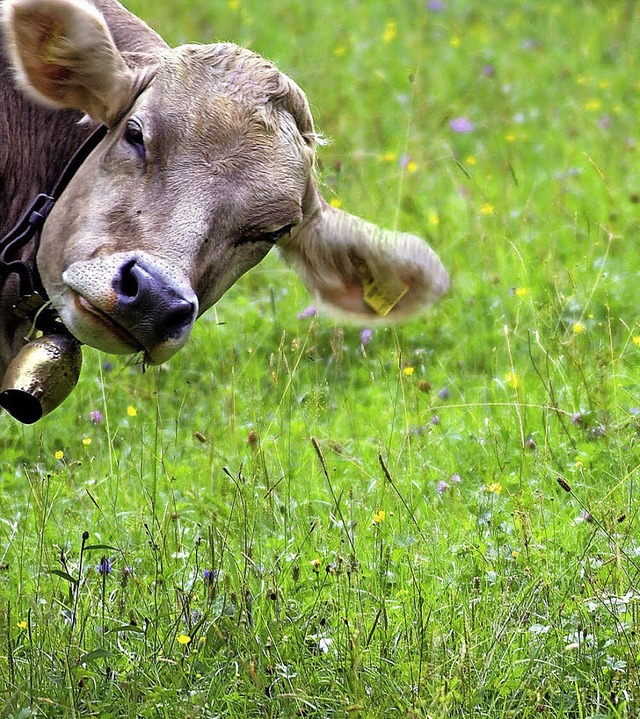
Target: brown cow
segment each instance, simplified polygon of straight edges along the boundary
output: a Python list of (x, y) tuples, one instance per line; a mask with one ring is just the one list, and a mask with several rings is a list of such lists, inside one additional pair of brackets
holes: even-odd
[[(63, 324), (79, 341), (111, 353), (143, 352), (147, 362), (162, 363), (186, 343), (196, 317), (212, 306), (243, 273), (258, 263), (274, 245), (301, 276), (312, 296), (322, 305), (358, 322), (404, 319), (422, 311), (448, 288), (448, 276), (436, 255), (422, 240), (410, 235), (385, 231), (328, 205), (319, 192), (313, 174), (317, 138), (305, 93), (289, 78), (258, 55), (232, 44), (186, 45), (172, 49), (144, 23), (114, 0), (0, 0), (4, 47), (0, 51), (0, 238), (11, 228), (34, 194), (48, 192), (73, 152), (99, 123), (107, 126), (108, 133), (74, 176), (44, 225), (36, 262), (44, 288)], [(15, 277), (0, 285), (0, 378), (29, 335), (29, 324), (11, 313), (17, 295)], [(23, 256), (32, 263), (33, 248), (27, 247)]]

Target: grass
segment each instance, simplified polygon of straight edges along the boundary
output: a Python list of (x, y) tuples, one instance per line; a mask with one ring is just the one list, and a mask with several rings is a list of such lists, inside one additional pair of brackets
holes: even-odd
[[(187, 352), (148, 372), (86, 349), (82, 382), (63, 407), (34, 427), (20, 427), (4, 415), (0, 425), (0, 717), (500, 717), (636, 717), (640, 691), (638, 642), (640, 549), (638, 520), (640, 305), (638, 116), (636, 3), (445, 2), (440, 13), (425, 3), (221, 3), (128, 1), (171, 41), (233, 39), (271, 58), (305, 87), (320, 130), (333, 141), (319, 153), (325, 196), (380, 224), (414, 232), (428, 239), (453, 273), (451, 293), (425, 317), (395, 329), (376, 329), (365, 347), (359, 331), (324, 318), (296, 319), (309, 300), (296, 277), (273, 257), (243, 278), (201, 322)], [(474, 131), (456, 134), (449, 122), (465, 116)], [(102, 412), (101, 424), (89, 420), (92, 409)]]

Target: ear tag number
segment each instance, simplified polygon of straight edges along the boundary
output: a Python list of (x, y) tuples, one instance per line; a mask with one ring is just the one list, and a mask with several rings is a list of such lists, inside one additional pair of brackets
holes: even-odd
[(378, 316), (385, 317), (396, 306), (409, 290), (409, 286), (396, 277), (391, 276), (383, 279), (376, 279), (372, 277), (368, 268), (363, 264), (358, 268), (363, 282), (364, 301)]

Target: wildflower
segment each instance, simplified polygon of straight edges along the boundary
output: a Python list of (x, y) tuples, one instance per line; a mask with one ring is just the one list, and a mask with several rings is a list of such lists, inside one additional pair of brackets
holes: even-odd
[(360, 335), (360, 339), (362, 346), (366, 346), (367, 345), (371, 342), (372, 338), (372, 331), (369, 329), (363, 329)]
[(474, 166), (477, 164), (477, 160), (475, 156), (471, 155), (470, 155), (465, 158), (465, 163), (470, 166)]
[(414, 371), (414, 368), (409, 366), (403, 368), (403, 374), (407, 376), (409, 376), (413, 375)]
[(317, 315), (317, 309), (315, 305), (310, 305), (306, 308), (298, 313), (297, 318), (298, 320), (314, 317)]
[(388, 43), (392, 41), (396, 38), (397, 32), (397, 23), (393, 20), (388, 20), (385, 26), (385, 29), (382, 35), (383, 42)]
[(416, 162), (412, 160), (411, 160), (407, 163), (406, 170), (409, 174), (412, 174), (416, 172), (418, 168), (418, 166)]
[(191, 637), (185, 634), (181, 634), (177, 636), (177, 640), (179, 644), (185, 646), (191, 642)]
[(640, 335), (636, 335), (638, 336), (633, 336), (632, 341), (634, 345), (640, 347)]
[(28, 625), (27, 621), (26, 620), (22, 620), (17, 622), (17, 627), (22, 630), (26, 629)]
[(92, 439), (89, 437), (85, 437), (82, 439), (82, 443), (84, 446), (88, 446), (92, 443)]
[(491, 215), (494, 214), (495, 209), (494, 206), (489, 203), (485, 203), (481, 206), (480, 211), (480, 213), (485, 216)]
[(440, 0), (430, 0), (427, 4), (427, 9), (432, 12), (442, 12), (444, 9), (444, 3)]
[(496, 494), (500, 494), (502, 491), (502, 487), (500, 483), (495, 482), (486, 485), (486, 491), (490, 493)]
[(317, 558), (313, 559), (310, 563), (312, 565), (313, 569), (314, 572), (318, 573), (321, 565), (321, 561)]
[(528, 289), (525, 287), (516, 287), (514, 291), (514, 295), (518, 297), (523, 297), (527, 295)]
[(341, 208), (342, 204), (342, 200), (339, 198), (335, 197), (331, 199), (329, 204), (333, 207), (337, 209)]
[(104, 372), (109, 372), (112, 370), (113, 366), (111, 362), (107, 361), (106, 361), (102, 363), (102, 368)]
[(584, 106), (587, 111), (596, 111), (600, 110), (601, 106), (600, 100), (596, 99), (591, 99), (586, 101)]
[(455, 473), (450, 477), (450, 481), (454, 483), (461, 483), (462, 481), (462, 479), (460, 475), (456, 473)]
[(137, 416), (137, 412), (136, 408), (131, 405), (130, 404), (127, 408), (127, 413), (129, 417), (135, 417)]
[(437, 493), (440, 495), (444, 494), (450, 487), (450, 485), (444, 480), (440, 480), (437, 485)]
[(451, 391), (446, 387), (442, 387), (438, 392), (438, 397), (442, 400), (446, 400), (450, 398), (451, 396)]
[(103, 416), (100, 410), (95, 409), (90, 411), (89, 416), (89, 420), (95, 425), (100, 425), (103, 420)]
[(98, 574), (105, 576), (111, 573), (112, 569), (112, 563), (110, 559), (104, 556), (103, 556), (97, 568)]
[(439, 215), (437, 211), (431, 210), (428, 215), (428, 219), (429, 223), (432, 227), (436, 227), (439, 225), (440, 221)]
[(211, 585), (215, 583), (218, 577), (218, 570), (203, 569), (203, 578), (205, 583)]
[(495, 70), (494, 66), (490, 65), (488, 65), (483, 68), (482, 74), (486, 77), (493, 77), (495, 74)]
[(573, 322), (572, 329), (574, 334), (579, 334), (583, 332), (584, 330), (584, 326), (583, 324), (579, 322), (575, 322), (574, 324)]
[(374, 513), (373, 520), (374, 524), (378, 524), (382, 523), (385, 519), (386, 513), (384, 510), (378, 510)]
[(461, 134), (467, 134), (472, 132), (475, 130), (475, 126), (473, 122), (465, 116), (454, 118), (450, 121), (449, 125), (451, 130), (456, 133)]
[(340, 45), (334, 48), (334, 56), (337, 57), (343, 57), (346, 53), (346, 48), (344, 45)]
[(572, 424), (576, 426), (581, 424), (582, 422), (582, 416), (580, 412), (576, 412), (572, 414), (571, 419)]
[[(388, 151), (383, 154), (381, 158), (384, 162), (391, 163), (395, 162), (398, 158), (397, 153), (394, 151)], [(401, 163), (401, 167), (402, 169), (402, 165)]]
[(440, 419), (438, 415), (434, 414), (431, 418), (430, 423), (434, 426), (435, 426), (439, 425), (440, 421)]
[(240, 6), (240, 1), (238, 0), (228, 0), (228, 8), (233, 11), (238, 10)]
[(514, 389), (518, 388), (520, 383), (519, 378), (516, 374), (512, 372), (508, 372), (505, 377), (505, 383), (510, 387)]
[(54, 453), (54, 456), (56, 460), (60, 460), (64, 459), (64, 452), (61, 450), (59, 450)]
[(456, 48), (460, 46), (462, 41), (460, 37), (458, 36), (453, 36), (450, 40), (450, 45), (451, 47)]

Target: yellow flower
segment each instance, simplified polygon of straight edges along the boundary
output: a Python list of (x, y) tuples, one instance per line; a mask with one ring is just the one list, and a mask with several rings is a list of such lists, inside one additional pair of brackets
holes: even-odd
[(636, 336), (635, 335), (632, 339), (633, 344), (636, 346), (640, 347), (640, 335)]
[(26, 629), (28, 625), (27, 621), (23, 620), (19, 621), (17, 623), (18, 628), (22, 630)]
[(342, 206), (342, 202), (340, 198), (335, 197), (330, 200), (330, 205), (335, 208), (339, 208)]
[(505, 141), (509, 143), (512, 143), (516, 141), (517, 137), (514, 133), (508, 133), (505, 137)]
[(92, 439), (89, 437), (85, 437), (84, 439), (83, 437), (82, 443), (84, 446), (88, 446), (92, 443)]
[(505, 377), (505, 383), (510, 387), (514, 389), (518, 387), (520, 383), (519, 378), (516, 374), (512, 372), (508, 372)]
[(64, 452), (61, 450), (59, 450), (55, 452), (54, 456), (56, 460), (62, 460), (64, 457)]
[(238, 0), (228, 0), (228, 8), (231, 10), (238, 10), (240, 5), (240, 1)]
[(346, 47), (343, 45), (338, 45), (334, 50), (334, 55), (337, 57), (343, 57), (346, 53)]
[(397, 23), (393, 20), (389, 20), (386, 24), (385, 29), (382, 35), (383, 42), (388, 43), (392, 41), (396, 38), (397, 32)]
[(409, 376), (413, 375), (414, 371), (414, 368), (412, 367), (404, 367), (403, 372), (404, 375)]
[(177, 636), (177, 642), (183, 645), (186, 645), (191, 642), (191, 637), (185, 634), (181, 634)]
[(137, 412), (136, 408), (131, 405), (130, 404), (127, 408), (127, 413), (129, 417), (135, 417), (137, 416)]
[(434, 210), (431, 210), (428, 215), (428, 220), (430, 225), (436, 228), (439, 224), (440, 220), (438, 212)]
[(416, 162), (412, 160), (407, 163), (406, 167), (406, 171), (411, 174), (416, 172), (418, 168), (418, 166)]
[(583, 332), (584, 330), (584, 326), (583, 324), (579, 322), (575, 322), (572, 326), (573, 332), (575, 334), (579, 334)]
[(486, 491), (490, 493), (499, 494), (501, 493), (502, 489), (501, 485), (498, 483), (492, 483), (487, 485), (486, 486)]
[(494, 214), (495, 209), (494, 206), (489, 203), (484, 203), (480, 209), (481, 214), (486, 216)]
[(458, 36), (452, 36), (450, 40), (450, 46), (454, 48), (456, 48), (460, 46), (462, 41), (460, 37)]
[(520, 297), (525, 297), (528, 291), (526, 287), (517, 287), (514, 292), (515, 296)]
[(465, 158), (465, 163), (470, 166), (474, 166), (477, 164), (477, 160), (475, 156), (471, 155), (470, 155)]
[(392, 163), (396, 161), (398, 157), (396, 152), (392, 151), (386, 151), (381, 157), (382, 161), (390, 163)]
[(587, 111), (596, 111), (600, 110), (601, 106), (601, 102), (597, 99), (591, 99), (586, 101), (584, 106)]
[(382, 523), (385, 519), (386, 514), (384, 510), (378, 510), (374, 513), (373, 520), (374, 524), (378, 524)]

